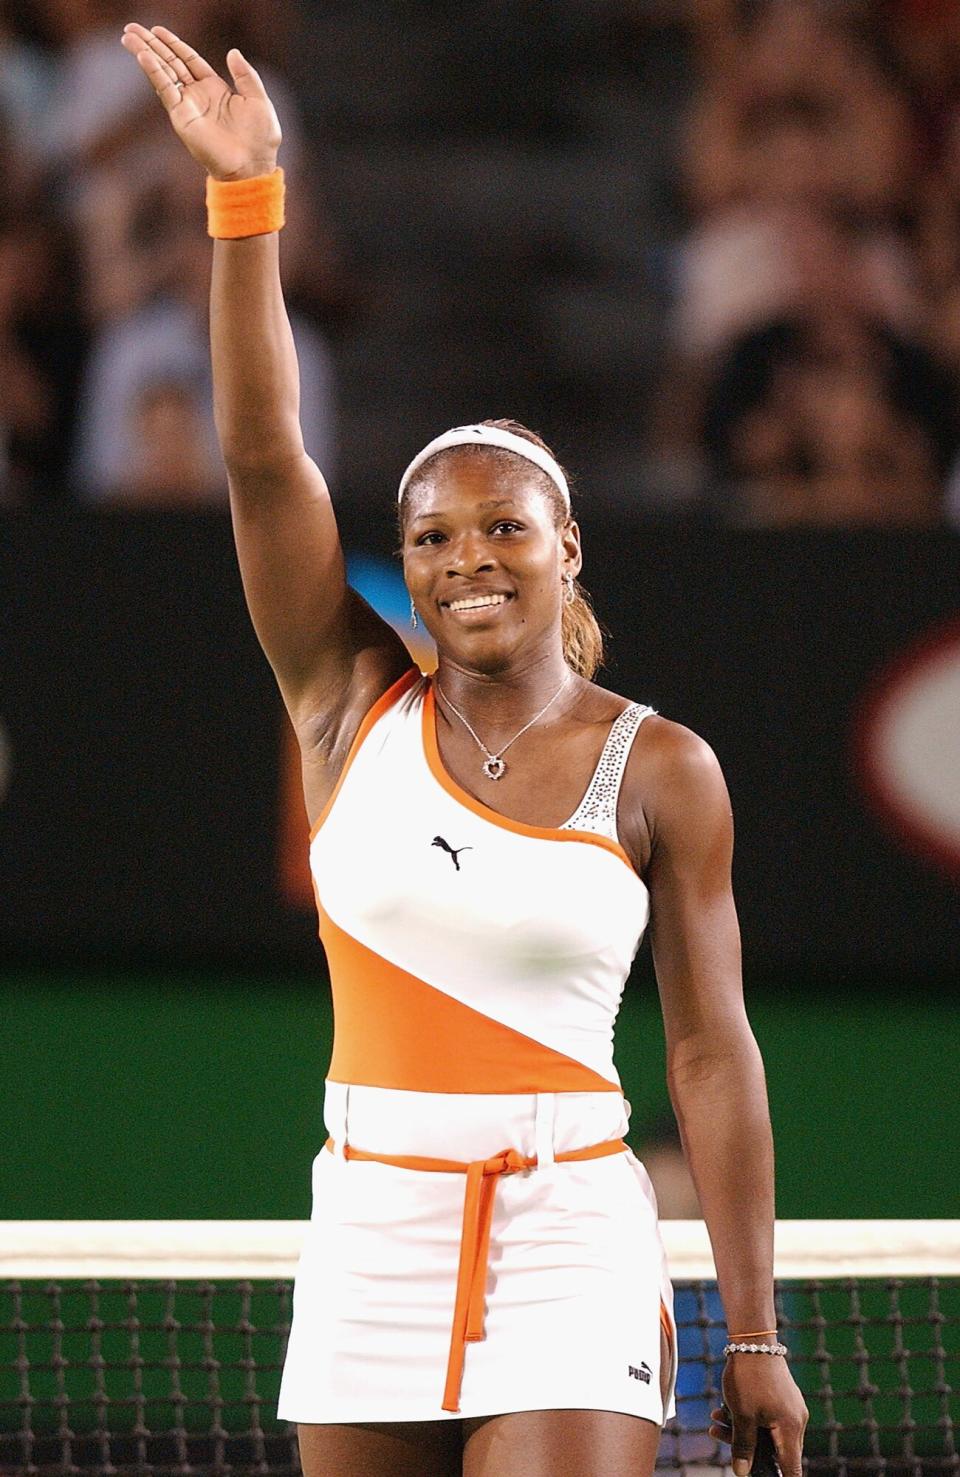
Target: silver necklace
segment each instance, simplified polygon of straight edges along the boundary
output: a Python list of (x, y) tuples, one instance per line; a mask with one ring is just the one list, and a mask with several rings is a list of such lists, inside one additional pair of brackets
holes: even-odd
[(440, 687), (439, 682), (435, 684), (438, 693), (445, 703), (464, 725), (486, 757), (481, 769), (489, 780), (499, 780), (505, 772), (507, 767), (502, 754), (541, 718), (556, 701), (567, 686), (568, 679), (566, 674), (561, 685), (549, 700), (501, 749), (498, 753), (492, 753), (479, 737), (467, 719), (451, 701)]

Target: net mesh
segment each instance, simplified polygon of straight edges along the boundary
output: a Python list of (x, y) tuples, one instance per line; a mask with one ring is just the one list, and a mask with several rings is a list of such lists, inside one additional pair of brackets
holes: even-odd
[[(230, 1276), (230, 1258), (221, 1259), (216, 1276), (171, 1275), (161, 1255), (154, 1275), (104, 1276), (102, 1256), (95, 1276), (57, 1275), (55, 1253), (43, 1256), (44, 1276), (8, 1276), (3, 1283), (0, 1413), (0, 1473), (236, 1474), (299, 1472), (294, 1431), (276, 1418), (276, 1401), (292, 1304), (292, 1276)], [(805, 1458), (810, 1472), (909, 1474), (960, 1473), (954, 1390), (960, 1371), (960, 1277), (955, 1261), (960, 1245), (950, 1230), (941, 1260), (945, 1273), (781, 1277), (777, 1286), (779, 1322), (810, 1411)], [(709, 1410), (718, 1403), (726, 1331), (715, 1282), (680, 1271), (675, 1283), (680, 1364), (676, 1418), (664, 1431), (658, 1465), (676, 1470), (724, 1466), (730, 1455), (708, 1435)], [(11, 1260), (0, 1255), (0, 1270), (10, 1270)], [(63, 1257), (68, 1274), (76, 1258)]]
[(121, 1281), (87, 1279), (80, 1282), (7, 1282), (3, 1328), (5, 1385), (0, 1416), (0, 1471), (181, 1473), (242, 1471), (279, 1473), (299, 1471), (295, 1441), (274, 1414), (290, 1314), (292, 1287), (289, 1282)]

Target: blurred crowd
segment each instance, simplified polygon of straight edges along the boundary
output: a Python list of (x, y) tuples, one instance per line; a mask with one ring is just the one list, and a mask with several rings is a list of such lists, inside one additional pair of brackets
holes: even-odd
[(670, 361), (654, 404), (652, 453), (665, 482), (706, 499), (733, 522), (755, 526), (896, 524), (921, 526), (960, 516), (957, 393), (960, 382), (960, 7), (955, 0), (775, 0), (747, 7), (730, 0), (701, 0), (694, 8), (698, 82), (686, 120), (680, 174), (688, 229), (675, 246), (675, 284)]
[[(0, 383), (0, 501), (16, 506), (66, 495), (91, 503), (186, 507), (222, 503), (226, 489), (213, 426), (206, 311), (210, 260), (200, 171), (175, 139), (150, 87), (118, 41), (131, 7), (116, 0), (0, 0)], [(213, 0), (164, 0), (164, 19), (216, 56), (235, 43), (261, 62), (285, 130), (284, 162), (292, 184), (289, 226), (284, 238), (284, 264), (303, 379), (303, 418), (306, 443), (322, 464), (330, 465), (334, 450), (334, 370), (323, 327), (326, 310), (337, 295), (338, 264), (331, 234), (309, 190), (305, 135), (297, 103), (283, 81), (289, 11), (282, 0), (259, 6)]]
[[(667, 267), (664, 363), (638, 423), (623, 425), (623, 439), (643, 451), (659, 507), (751, 526), (892, 524), (923, 527), (960, 518), (960, 3), (943, 0), (602, 0), (619, 25), (632, 14), (638, 45), (655, 45), (658, 26), (683, 30), (690, 66), (679, 157), (669, 161), (680, 206), (658, 247)], [(0, 503), (24, 507), (52, 499), (178, 507), (222, 503), (225, 483), (213, 431), (205, 317), (210, 255), (198, 171), (175, 141), (150, 89), (117, 40), (131, 7), (116, 0), (0, 0)], [(331, 328), (349, 291), (334, 226), (316, 192), (311, 121), (292, 86), (302, 25), (322, 23), (310, 0), (164, 0), (162, 18), (220, 65), (228, 45), (239, 45), (260, 67), (283, 122), (290, 220), (283, 241), (285, 281), (300, 355), (306, 446), (328, 470), (336, 459), (337, 399)]]

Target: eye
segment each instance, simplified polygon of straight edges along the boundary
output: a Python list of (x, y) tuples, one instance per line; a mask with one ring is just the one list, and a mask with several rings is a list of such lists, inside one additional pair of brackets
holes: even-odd
[(504, 519), (498, 521), (490, 531), (495, 533), (498, 532), (512, 533), (522, 531), (523, 525), (511, 519)]
[(415, 541), (416, 546), (431, 545), (442, 540), (443, 536), (439, 531), (433, 530), (424, 533), (418, 536)]

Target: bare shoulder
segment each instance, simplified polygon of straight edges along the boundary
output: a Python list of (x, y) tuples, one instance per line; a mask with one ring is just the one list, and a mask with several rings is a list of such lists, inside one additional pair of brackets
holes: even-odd
[(675, 783), (694, 786), (722, 782), (722, 775), (718, 759), (710, 745), (700, 736), (682, 724), (653, 713), (644, 721), (634, 748), (643, 758), (648, 769), (655, 767), (661, 777)]
[(641, 872), (645, 872), (657, 851), (666, 848), (677, 853), (707, 843), (731, 826), (730, 801), (720, 764), (711, 746), (700, 736), (683, 725), (653, 713), (642, 722), (631, 752), (623, 780), (619, 817), (622, 840), (631, 856), (642, 861)]

